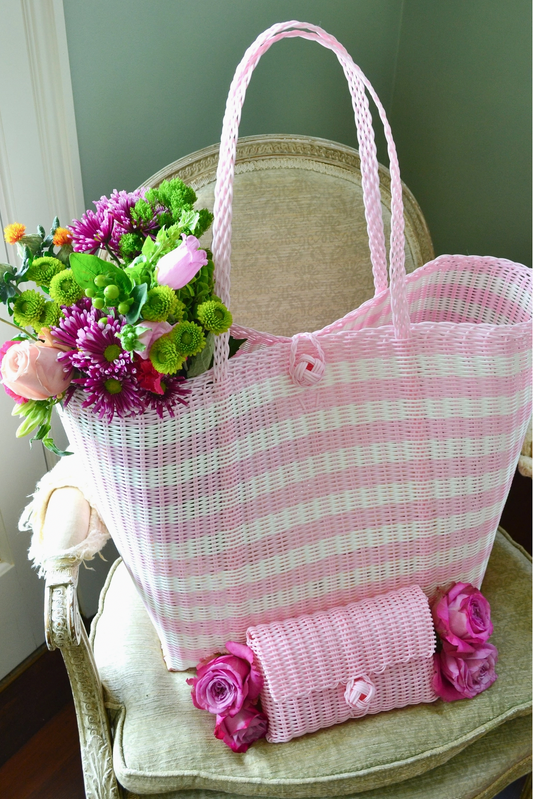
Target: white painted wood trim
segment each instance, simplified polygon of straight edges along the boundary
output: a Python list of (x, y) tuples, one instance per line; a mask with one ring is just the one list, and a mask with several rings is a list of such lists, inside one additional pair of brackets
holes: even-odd
[(24, 222), (30, 230), (40, 223), (47, 229), (56, 213), (64, 226), (84, 212), (84, 201), (64, 14), (62, 0), (0, 0), (0, 122), (0, 214), (3, 225), (16, 221)]
[(83, 193), (70, 70), (63, 4), (61, 0), (21, 0), (32, 84), (46, 189), (50, 206), (57, 209), (57, 213), (63, 215), (63, 225), (83, 212)]
[[(63, 5), (62, 0), (0, 0), (0, 223), (3, 227), (12, 222), (22, 222), (31, 233), (39, 223), (48, 230), (56, 214), (64, 227), (84, 212), (83, 193)], [(0, 387), (0, 429), (2, 433), (2, 445), (0, 449), (0, 510), (5, 523), (5, 539), (1, 548), (5, 562), (13, 564), (11, 568), (3, 568), (0, 577), (0, 678), (14, 668), (44, 641), (42, 617), (44, 586), (27, 559), (29, 533), (19, 533), (17, 526), (18, 519), (38, 479), (55, 460), (52, 456), (48, 462), (40, 445), (30, 448), (28, 439), (15, 439), (16, 420), (10, 415), (13, 404)], [(0, 231), (0, 260), (17, 264), (16, 247), (4, 244)], [(10, 337), (10, 328), (0, 323), (0, 344)], [(5, 307), (0, 305), (0, 314), (5, 315)]]

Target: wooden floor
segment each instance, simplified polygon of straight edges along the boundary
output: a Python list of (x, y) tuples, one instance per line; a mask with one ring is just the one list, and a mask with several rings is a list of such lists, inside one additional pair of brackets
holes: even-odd
[(81, 799), (85, 797), (77, 728), (74, 706), (71, 701), (54, 716), (21, 748), (0, 768), (0, 799)]

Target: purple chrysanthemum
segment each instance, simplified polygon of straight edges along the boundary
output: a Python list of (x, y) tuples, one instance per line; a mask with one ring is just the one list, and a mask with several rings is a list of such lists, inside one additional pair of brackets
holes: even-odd
[(119, 191), (115, 189), (109, 197), (103, 196), (94, 203), (98, 211), (109, 214), (120, 228), (120, 235), (127, 232), (133, 232), (134, 226), (131, 217), (131, 210), (139, 199), (144, 198), (146, 189), (142, 188), (133, 192)]
[(123, 320), (109, 317), (106, 324), (96, 321), (89, 321), (84, 329), (79, 329), (76, 340), (77, 351), (70, 358), (73, 366), (85, 372), (96, 369), (101, 373), (106, 375), (121, 376), (132, 372), (133, 366), (130, 354), (123, 350), (118, 334), (124, 325)]
[(186, 388), (186, 379), (177, 375), (171, 376), (163, 376), (161, 382), (162, 394), (153, 392), (149, 390), (140, 389), (144, 400), (146, 409), (150, 408), (156, 411), (159, 417), (163, 419), (166, 411), (172, 417), (176, 416), (174, 410), (178, 404), (187, 405), (187, 397), (190, 393), (190, 389)]
[(88, 395), (87, 399), (81, 405), (85, 408), (91, 407), (93, 412), (101, 419), (111, 422), (114, 416), (125, 417), (142, 413), (146, 406), (140, 393), (139, 387), (134, 374), (127, 374), (121, 377), (106, 375), (96, 368), (92, 368), (87, 376), (75, 379), (73, 382), (80, 386)]
[(123, 233), (116, 224), (113, 216), (106, 208), (97, 206), (96, 213), (90, 210), (85, 211), (80, 220), (74, 220), (68, 228), (72, 236), (72, 244), (75, 252), (86, 252), (94, 254), (101, 248), (109, 248), (116, 256), (118, 253), (120, 237)]
[(60, 320), (58, 325), (51, 328), (52, 337), (62, 344), (71, 348), (71, 350), (60, 355), (59, 360), (71, 363), (72, 356), (76, 355), (78, 334), (92, 324), (94, 324), (103, 316), (102, 312), (93, 307), (90, 298), (83, 298), (71, 306), (61, 306), (64, 316)]

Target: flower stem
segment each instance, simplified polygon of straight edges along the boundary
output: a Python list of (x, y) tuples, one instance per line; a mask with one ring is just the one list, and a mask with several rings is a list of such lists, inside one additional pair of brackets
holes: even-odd
[(0, 322), (2, 322), (16, 329), (19, 333), (23, 333), (35, 341), (38, 341), (38, 337), (34, 336), (27, 331), (10, 322), (2, 317), (0, 317)]
[(116, 263), (118, 266), (122, 266), (119, 260), (116, 256), (112, 251), (107, 243), (104, 246), (106, 250), (111, 257)]

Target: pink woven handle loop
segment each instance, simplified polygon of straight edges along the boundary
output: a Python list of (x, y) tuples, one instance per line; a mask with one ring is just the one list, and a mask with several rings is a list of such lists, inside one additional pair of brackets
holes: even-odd
[[(247, 86), (261, 55), (280, 39), (300, 37), (315, 41), (336, 54), (349, 84), (360, 150), (363, 194), (376, 294), (387, 286), (387, 268), (379, 185), (378, 162), (366, 89), (375, 103), (384, 128), (390, 164), (391, 182), (391, 198), (390, 284), (392, 320), (396, 338), (409, 338), (410, 324), (405, 285), (404, 224), (401, 180), (396, 151), (389, 123), (382, 105), (370, 83), (345, 49), (336, 39), (317, 26), (296, 21), (276, 24), (261, 34), (246, 52), (237, 69), (230, 88), (223, 123), (215, 191), (213, 234), (213, 252), (215, 264), (217, 293), (226, 304), (230, 303), (231, 231), (233, 187), (238, 129)], [(221, 380), (229, 353), (229, 333), (218, 337), (215, 346), (215, 380)]]

